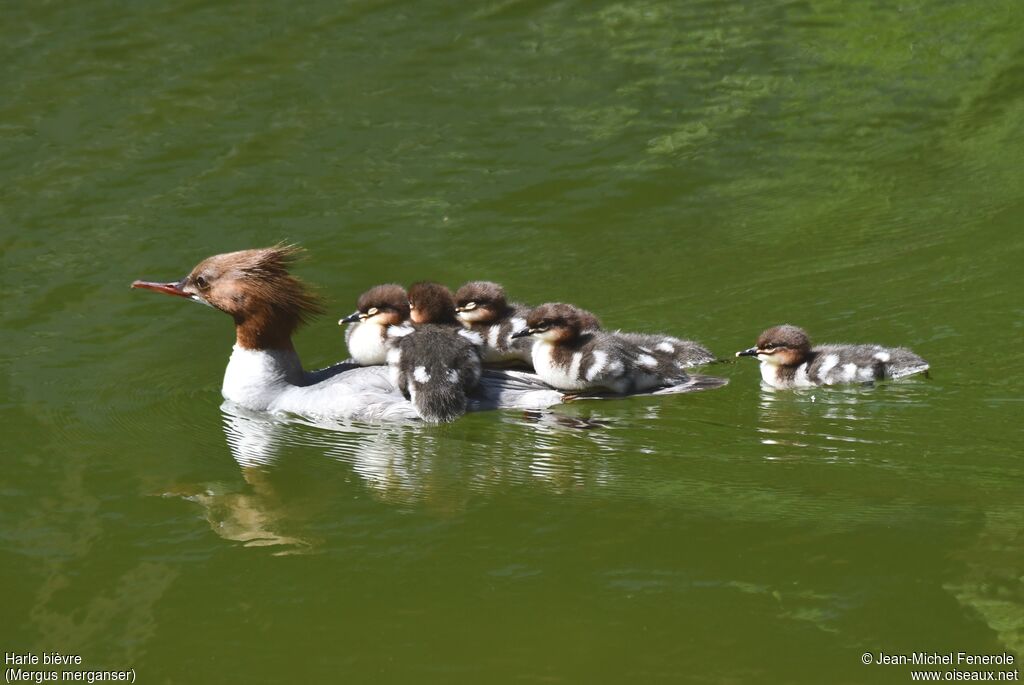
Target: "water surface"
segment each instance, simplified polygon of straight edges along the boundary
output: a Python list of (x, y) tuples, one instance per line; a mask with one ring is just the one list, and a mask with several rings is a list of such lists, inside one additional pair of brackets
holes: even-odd
[[(8, 3), (3, 12), (0, 117), (0, 232), (3, 248), (3, 474), (0, 537), (3, 650), (81, 654), (89, 668), (136, 668), (140, 682), (909, 682), (909, 667), (861, 665), (862, 652), (1021, 652), (1024, 645), (1022, 394), (1024, 170), (1024, 10), (1018, 3), (714, 2), (255, 3), (166, 2)], [(800, 323), (819, 341), (909, 345), (933, 364), (932, 377), (872, 386), (778, 393), (761, 389), (755, 363), (724, 363), (709, 370), (731, 380), (725, 389), (690, 395), (576, 403), (538, 414), (481, 412), (444, 427), (319, 426), (221, 409), (220, 381), (232, 339), (230, 322), (218, 312), (127, 288), (133, 278), (177, 279), (206, 255), (285, 240), (310, 250), (298, 273), (318, 286), (333, 315), (348, 313), (365, 287), (386, 281), (498, 279), (521, 302), (570, 301), (598, 312), (609, 326), (695, 337), (726, 358), (772, 323)], [(329, 315), (300, 332), (295, 343), (310, 368), (344, 357), (342, 335)]]

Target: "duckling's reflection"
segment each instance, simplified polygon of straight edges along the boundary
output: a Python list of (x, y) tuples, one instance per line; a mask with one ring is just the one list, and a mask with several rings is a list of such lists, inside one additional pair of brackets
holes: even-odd
[(241, 470), (246, 487), (244, 492), (229, 491), (221, 484), (204, 484), (174, 493), (201, 505), (212, 530), (222, 537), (249, 546), (276, 547), (275, 555), (315, 551), (318, 542), (310, 536), (284, 532), (305, 515), (278, 493), (272, 467), (288, 447), (309, 446), (348, 466), (376, 498), (394, 504), (418, 504), (443, 516), (463, 510), (472, 495), (520, 484), (539, 483), (555, 493), (605, 487), (614, 480), (615, 456), (627, 447), (614, 431), (614, 421), (595, 412), (591, 406), (564, 407), (559, 411), (503, 412), (497, 425), (489, 424), (486, 441), (474, 441), (472, 432), (413, 423), (366, 426), (356, 423), (323, 423), (292, 417), (285, 419), (246, 410), (226, 401), (221, 407), (226, 444)]
[[(883, 435), (891, 420), (884, 409), (909, 396), (903, 387), (847, 386), (823, 387), (805, 390), (778, 390), (762, 385), (759, 403), (759, 421), (757, 429), (761, 444), (767, 448), (765, 458), (771, 460), (789, 460), (805, 458), (817, 458), (836, 462), (853, 460), (859, 445), (880, 443), (876, 436)], [(871, 433), (864, 430), (863, 421), (872, 421)]]

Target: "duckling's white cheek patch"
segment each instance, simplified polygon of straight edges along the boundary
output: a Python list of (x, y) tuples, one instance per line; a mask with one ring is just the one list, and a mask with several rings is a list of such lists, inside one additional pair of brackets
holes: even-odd
[(463, 311), (457, 313), (457, 317), (462, 321), (470, 323), (480, 322), (484, 317), (485, 312), (479, 309), (475, 309), (473, 310)]
[(559, 340), (559, 336), (557, 332), (553, 329), (550, 329), (538, 334), (537, 337), (542, 340), (550, 342), (556, 342)]

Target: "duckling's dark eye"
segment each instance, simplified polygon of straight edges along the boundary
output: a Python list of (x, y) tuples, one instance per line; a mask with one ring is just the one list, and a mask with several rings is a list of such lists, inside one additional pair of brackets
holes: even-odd
[(765, 344), (762, 349), (766, 351), (772, 351), (776, 348), (776, 344)]
[(200, 289), (205, 290), (209, 285), (208, 281), (204, 277), (200, 275), (194, 279), (195, 285)]

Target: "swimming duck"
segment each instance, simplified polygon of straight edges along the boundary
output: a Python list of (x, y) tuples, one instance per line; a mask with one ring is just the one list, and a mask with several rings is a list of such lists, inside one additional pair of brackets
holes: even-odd
[(399, 325), (409, 319), (409, 298), (404, 288), (396, 284), (385, 284), (373, 287), (360, 296), (354, 313), (339, 320), (339, 324), (350, 324), (346, 330), (346, 344), (351, 358), (362, 366), (386, 364), (386, 349), (387, 329), (393, 325)]
[[(133, 281), (132, 286), (195, 301), (229, 314), (235, 322), (236, 340), (222, 381), (223, 398), (242, 408), (257, 411), (282, 412), (329, 419), (398, 420), (419, 418), (419, 413), (390, 380), (387, 366), (356, 367), (343, 363), (313, 372), (304, 371), (290, 337), (302, 324), (323, 310), (321, 304), (306, 285), (289, 273), (289, 268), (301, 250), (295, 246), (282, 245), (216, 255), (203, 260), (187, 276), (176, 282)], [(560, 402), (562, 397), (532, 374), (493, 370), (485, 373), (469, 402), (469, 409), (520, 408), (542, 408)]]
[(764, 383), (778, 389), (809, 387), (855, 382), (869, 382), (885, 379), (894, 379), (928, 371), (929, 363), (907, 348), (892, 348), (874, 344), (828, 344), (812, 347), (807, 332), (796, 326), (785, 324), (766, 329), (759, 337), (755, 346), (736, 353), (737, 357), (757, 357), (760, 361), (761, 376)]
[(625, 336), (591, 328), (596, 317), (586, 311), (565, 303), (547, 303), (532, 310), (527, 319), (527, 327), (513, 334), (515, 338), (533, 336), (532, 360), (536, 375), (557, 389), (571, 391), (606, 390), (622, 394), (687, 383), (689, 376), (678, 364), (659, 363), (658, 359)]
[(512, 339), (512, 334), (526, 327), (526, 320), (531, 308), (525, 305), (507, 302), (505, 289), (497, 283), (486, 281), (472, 281), (461, 286), (455, 294), (454, 299), (456, 316), (464, 327), (479, 334), (483, 341), (481, 350), (484, 363), (495, 363), (517, 360), (532, 364), (532, 340), (525, 338)]
[(423, 420), (436, 423), (452, 421), (466, 412), (468, 395), (478, 383), (482, 372), (479, 348), (483, 341), (478, 334), (462, 329), (455, 316), (455, 304), (451, 293), (445, 286), (431, 282), (418, 282), (409, 287), (408, 303), (412, 325), (394, 326), (388, 329), (387, 360), (394, 383), (415, 406)]

